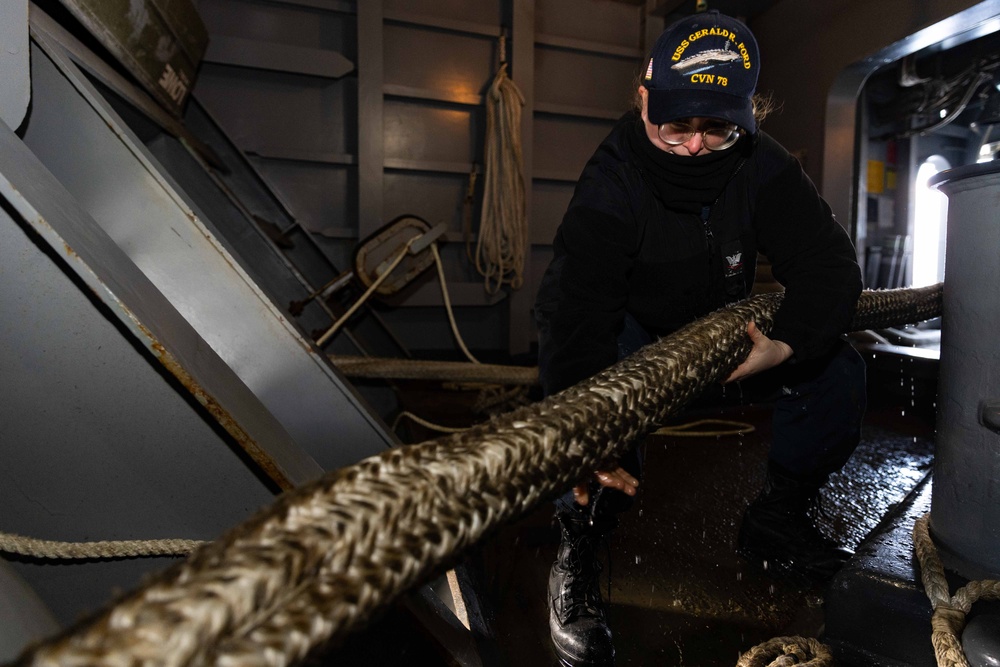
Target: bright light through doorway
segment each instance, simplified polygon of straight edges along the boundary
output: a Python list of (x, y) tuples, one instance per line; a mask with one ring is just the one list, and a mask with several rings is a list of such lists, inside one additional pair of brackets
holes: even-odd
[(950, 168), (948, 161), (941, 156), (936, 155), (931, 157), (920, 166), (917, 174), (915, 186), (915, 208), (913, 254), (913, 272), (912, 287), (919, 287), (932, 285), (942, 281), (944, 277), (946, 226), (948, 201), (946, 196), (935, 188), (927, 187), (928, 180), (940, 171)]

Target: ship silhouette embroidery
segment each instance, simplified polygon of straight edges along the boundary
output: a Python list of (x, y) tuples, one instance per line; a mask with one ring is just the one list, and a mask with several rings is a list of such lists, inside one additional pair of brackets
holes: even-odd
[(732, 61), (741, 59), (741, 56), (736, 52), (728, 50), (730, 42), (726, 41), (726, 48), (707, 50), (693, 56), (686, 58), (671, 66), (671, 69), (676, 70), (682, 74), (695, 73), (709, 69), (718, 65), (726, 64)]

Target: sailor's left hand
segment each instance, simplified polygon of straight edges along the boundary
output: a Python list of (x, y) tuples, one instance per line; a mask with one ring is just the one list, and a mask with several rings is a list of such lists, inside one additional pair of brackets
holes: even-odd
[(746, 360), (733, 371), (723, 384), (741, 380), (778, 365), (782, 363), (792, 356), (793, 352), (792, 348), (782, 341), (773, 340), (764, 335), (756, 326), (752, 319), (747, 326), (747, 334), (751, 340), (753, 346)]

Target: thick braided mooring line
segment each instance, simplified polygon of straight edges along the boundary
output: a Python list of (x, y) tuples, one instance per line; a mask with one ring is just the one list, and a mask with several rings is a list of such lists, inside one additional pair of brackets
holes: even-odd
[[(456, 563), (463, 551), (492, 530), (550, 500), (595, 469), (616, 459), (629, 445), (729, 373), (750, 350), (745, 325), (752, 318), (763, 332), (769, 332), (782, 294), (765, 294), (721, 310), (642, 350), (596, 376), (547, 399), (503, 415), (459, 434), (384, 452), (280, 496), (272, 506), (163, 572), (104, 612), (27, 653), (18, 664), (39, 666), (160, 665), (288, 665), (300, 661), (312, 648), (356, 631), (405, 591)], [(927, 288), (863, 293), (852, 329), (881, 328), (929, 319), (941, 313), (941, 286)]]

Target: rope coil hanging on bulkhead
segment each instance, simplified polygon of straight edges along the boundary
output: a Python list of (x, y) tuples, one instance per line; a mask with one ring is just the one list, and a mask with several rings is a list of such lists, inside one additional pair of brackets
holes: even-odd
[(505, 282), (517, 290), (523, 283), (523, 272), (527, 243), (527, 225), (523, 171), (523, 158), (520, 134), (522, 107), (525, 102), (523, 95), (507, 74), (505, 36), (499, 38), (500, 67), (486, 95), (486, 121), (484, 186), (482, 210), (475, 251), (471, 256), (477, 270), (484, 278), (486, 291), (491, 294), (497, 293)]

